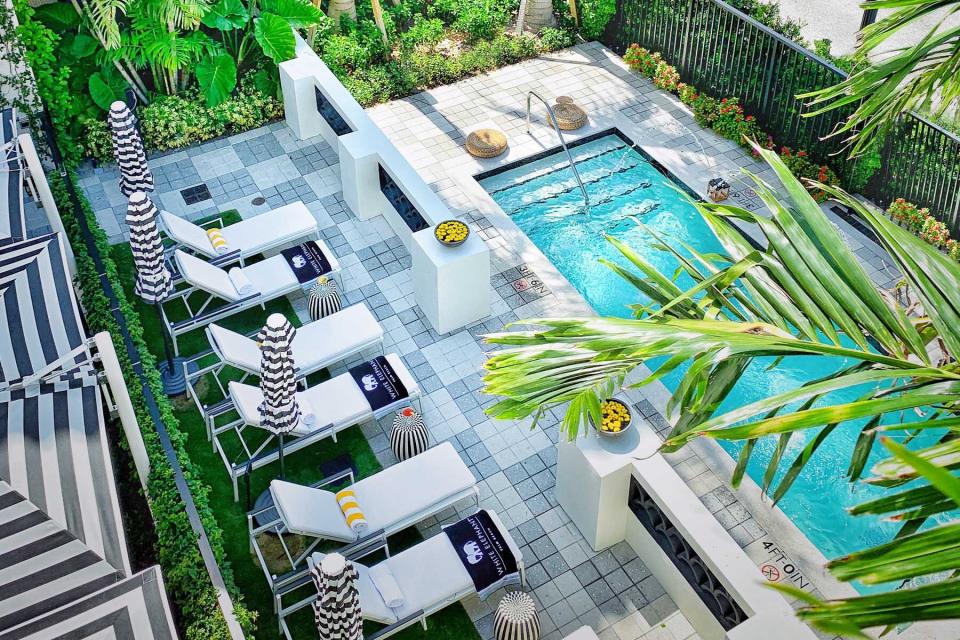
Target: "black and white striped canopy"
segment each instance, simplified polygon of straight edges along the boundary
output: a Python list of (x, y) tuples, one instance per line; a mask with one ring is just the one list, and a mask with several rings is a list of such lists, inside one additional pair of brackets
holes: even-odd
[(57, 234), (48, 234), (40, 237), (0, 247), (0, 389), (38, 377), (55, 370), (71, 368), (73, 364), (87, 359), (89, 355), (85, 344), (86, 338), (66, 263), (61, 237)]
[(128, 640), (176, 640), (176, 635), (159, 568), (155, 566), (129, 578), (124, 577), (7, 484), (0, 480), (0, 640), (104, 639), (113, 638)]
[(85, 596), (88, 596), (117, 583), (124, 575), (94, 552), (60, 523), (55, 521), (5, 481), (0, 481), (0, 634)]
[(117, 571), (129, 575), (130, 568), (101, 405), (101, 393), (95, 377), (88, 375), (61, 381), (0, 392), (0, 478)]
[(296, 331), (292, 324), (282, 314), (274, 313), (269, 316), (266, 323), (257, 336), (261, 351), (260, 383), (264, 398), (259, 408), (262, 427), (276, 434), (286, 434), (293, 430), (301, 418), (301, 412), (295, 396), (297, 388), (296, 370), (291, 347)]
[(318, 592), (317, 600), (313, 604), (315, 621), (320, 637), (325, 640), (362, 640), (362, 615), (357, 585), (358, 573), (354, 565), (338, 553), (327, 554), (318, 564), (311, 565), (311, 574)]
[(164, 262), (162, 240), (156, 222), (158, 211), (154, 204), (143, 191), (136, 191), (129, 196), (126, 220), (130, 234), (130, 245), (137, 271), (137, 279), (135, 287), (136, 294), (146, 302), (150, 304), (163, 301), (173, 292), (174, 288), (171, 275)]
[(24, 177), (16, 137), (15, 111), (8, 106), (0, 112), (0, 245), (24, 239), (26, 231), (24, 212)]
[(108, 120), (111, 132), (115, 158), (117, 162), (120, 174), (119, 189), (127, 197), (137, 191), (154, 191), (154, 179), (148, 165), (144, 148), (136, 123), (135, 114), (121, 101), (117, 101), (112, 104)]

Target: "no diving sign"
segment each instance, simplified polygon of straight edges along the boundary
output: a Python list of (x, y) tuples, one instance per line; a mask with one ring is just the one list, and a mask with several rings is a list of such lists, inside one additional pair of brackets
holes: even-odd
[(769, 539), (764, 539), (749, 546), (746, 550), (758, 565), (759, 572), (766, 581), (773, 583), (781, 583), (790, 585), (809, 592), (814, 588), (806, 577), (780, 547), (777, 543)]

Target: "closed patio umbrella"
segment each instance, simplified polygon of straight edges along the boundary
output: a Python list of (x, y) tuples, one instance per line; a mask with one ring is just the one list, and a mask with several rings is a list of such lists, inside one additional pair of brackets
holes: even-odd
[[(137, 273), (135, 292), (145, 302), (154, 306), (158, 314), (162, 318), (160, 304), (169, 297), (174, 289), (171, 275), (164, 262), (163, 245), (156, 222), (158, 211), (154, 204), (143, 191), (135, 191), (128, 197), (128, 209), (126, 219), (130, 234), (130, 245)], [(166, 330), (161, 329), (166, 360), (160, 367), (166, 391), (169, 395), (178, 395), (185, 390), (185, 382), (183, 372), (174, 360), (170, 343)]]
[(136, 119), (133, 113), (123, 101), (117, 101), (112, 104), (108, 120), (111, 132), (114, 152), (120, 174), (119, 189), (127, 197), (137, 191), (154, 191), (154, 179), (148, 165), (144, 148), (139, 132), (136, 126)]
[(324, 640), (362, 640), (362, 616), (357, 585), (358, 573), (353, 564), (337, 553), (325, 555), (319, 565), (311, 565), (311, 574), (318, 591), (318, 598), (313, 604), (315, 619), (320, 638)]
[(283, 314), (275, 313), (269, 316), (265, 325), (256, 337), (261, 350), (260, 384), (264, 399), (259, 407), (261, 426), (279, 437), (279, 449), (280, 477), (284, 477), (283, 456), (283, 436), (292, 431), (301, 418), (301, 412), (295, 396), (297, 390), (296, 373), (291, 347), (296, 330)]

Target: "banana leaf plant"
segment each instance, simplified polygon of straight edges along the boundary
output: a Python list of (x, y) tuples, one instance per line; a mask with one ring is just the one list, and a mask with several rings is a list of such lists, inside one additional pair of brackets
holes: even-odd
[[(830, 562), (829, 569), (839, 580), (876, 584), (935, 576), (937, 580), (888, 593), (824, 602), (793, 592), (807, 601), (798, 616), (828, 632), (859, 636), (864, 629), (916, 621), (960, 618), (960, 524), (940, 524), (960, 503), (960, 438), (960, 370), (955, 357), (960, 351), (960, 264), (837, 188), (816, 184), (855, 212), (877, 237), (903, 277), (896, 291), (880, 291), (819, 205), (774, 153), (755, 147), (783, 183), (780, 191), (752, 176), (767, 211), (753, 212), (727, 204), (693, 203), (724, 249), (721, 254), (703, 254), (649, 231), (659, 250), (671, 253), (694, 285), (684, 288), (616, 238), (608, 237), (630, 265), (607, 264), (639, 291), (633, 319), (598, 317), (529, 319), (486, 339), (500, 347), (486, 364), (485, 392), (502, 397), (486, 411), (498, 419), (538, 419), (549, 408), (565, 408), (560, 430), (571, 440), (600, 418), (600, 401), (625, 385), (640, 386), (683, 372), (668, 404), (668, 419), (674, 427), (660, 449), (674, 452), (699, 436), (743, 443), (732, 482), (738, 485), (759, 439), (775, 441), (764, 488), (778, 501), (790, 488), (812, 455), (837, 429), (859, 429), (859, 437), (850, 453), (849, 480), (885, 487), (887, 493), (852, 510), (855, 515), (879, 514), (904, 523), (895, 540)], [(846, 364), (836, 373), (727, 411), (719, 407), (750, 363), (759, 358), (772, 360), (771, 368), (798, 356), (840, 356)], [(934, 445), (910, 450), (902, 445), (918, 433), (935, 434)], [(891, 456), (867, 470), (868, 455), (881, 439)], [(812, 435), (793, 461), (785, 456), (792, 435)], [(755, 229), (762, 241), (750, 242), (742, 229)]]

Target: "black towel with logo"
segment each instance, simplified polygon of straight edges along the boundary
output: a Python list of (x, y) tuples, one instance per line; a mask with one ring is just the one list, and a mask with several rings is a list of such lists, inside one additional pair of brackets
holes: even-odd
[(349, 370), (350, 374), (370, 405), (371, 409), (375, 412), (407, 397), (409, 393), (385, 356), (378, 356), (372, 360), (358, 365)]
[(300, 245), (280, 251), (301, 284), (309, 282), (332, 271), (331, 263), (320, 248), (316, 241), (309, 241)]
[(518, 563), (505, 537), (486, 510), (481, 510), (476, 513), (443, 529), (454, 549), (471, 578), (480, 597), (484, 597), (501, 587), (519, 582)]

